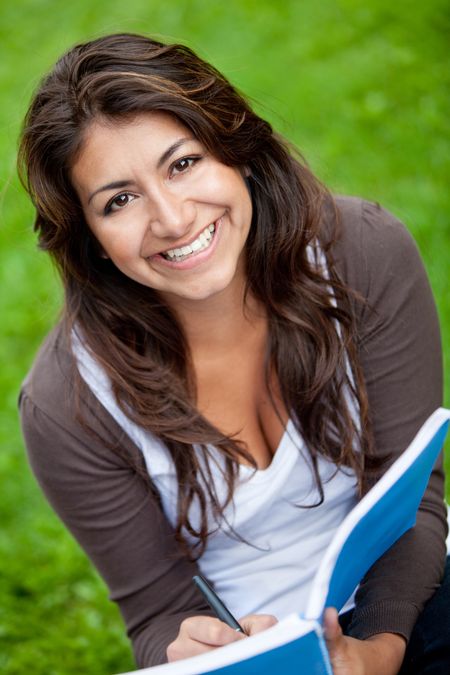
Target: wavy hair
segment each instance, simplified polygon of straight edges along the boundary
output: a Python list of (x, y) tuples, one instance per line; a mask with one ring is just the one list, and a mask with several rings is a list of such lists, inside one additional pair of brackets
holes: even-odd
[[(324, 493), (317, 467), (317, 458), (324, 455), (338, 466), (349, 466), (355, 471), (361, 493), (371, 471), (373, 454), (366, 393), (358, 360), (355, 325), (351, 310), (351, 293), (337, 278), (331, 256), (334, 234), (323, 230), (325, 206), (333, 201), (299, 156), (252, 108), (223, 75), (184, 45), (162, 43), (140, 35), (114, 34), (75, 46), (60, 59), (36, 92), (24, 122), (19, 153), (19, 172), (36, 208), (35, 226), (41, 248), (49, 252), (59, 268), (65, 290), (64, 318), (67, 327), (79, 326), (88, 346), (109, 376), (118, 405), (136, 423), (165, 442), (173, 458), (179, 485), (177, 539), (185, 546), (190, 538), (192, 556), (202, 554), (212, 527), (216, 527), (233, 495), (239, 459), (255, 464), (246, 445), (220, 432), (196, 409), (195, 374), (181, 326), (156, 292), (124, 276), (111, 261), (102, 258), (70, 179), (70, 169), (82, 147), (85, 132), (94, 119), (124, 120), (151, 111), (165, 111), (180, 120), (218, 161), (230, 166), (249, 167), (254, 216), (246, 245), (247, 290), (266, 307), (269, 325), (265, 374), (269, 389), (270, 372), (277, 372), (283, 402), (304, 439), (312, 459), (321, 503)], [(217, 447), (222, 455), (227, 497), (221, 503), (214, 489), (208, 445)], [(311, 261), (308, 251), (318, 240), (327, 255), (328, 275)], [(346, 390), (355, 396), (360, 419), (355, 422), (346, 400)], [(189, 514), (194, 501), (200, 506), (200, 524), (193, 523)]]

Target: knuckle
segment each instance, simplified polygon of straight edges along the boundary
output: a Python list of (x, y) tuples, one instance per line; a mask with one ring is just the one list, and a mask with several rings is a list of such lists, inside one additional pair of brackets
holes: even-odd
[(190, 621), (190, 617), (183, 619), (180, 624), (179, 632), (184, 629), (188, 625)]
[(175, 640), (167, 646), (166, 650), (166, 654), (168, 662), (174, 661), (179, 659), (180, 657), (180, 652), (177, 640)]
[(221, 642), (222, 632), (223, 634), (222, 628), (219, 623), (215, 623), (211, 625), (210, 630), (210, 636), (213, 643), (214, 644), (220, 644)]
[(211, 626), (211, 636), (213, 643), (219, 645), (224, 644), (229, 641), (229, 628), (224, 624), (218, 620), (213, 624)]
[(194, 620), (193, 617), (187, 617), (181, 621), (179, 629), (179, 635), (185, 634), (189, 634), (189, 631), (192, 625)]

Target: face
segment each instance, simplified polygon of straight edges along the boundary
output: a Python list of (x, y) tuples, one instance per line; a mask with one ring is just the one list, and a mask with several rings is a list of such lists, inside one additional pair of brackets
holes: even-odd
[(72, 181), (81, 201), (87, 223), (100, 244), (105, 255), (128, 277), (159, 292), (169, 301), (178, 298), (195, 301), (204, 300), (242, 281), (244, 273), (243, 251), (248, 234), (252, 215), (251, 199), (241, 169), (226, 166), (210, 155), (189, 130), (174, 118), (164, 113), (150, 113), (122, 123), (96, 122), (89, 128), (80, 154), (72, 169)]

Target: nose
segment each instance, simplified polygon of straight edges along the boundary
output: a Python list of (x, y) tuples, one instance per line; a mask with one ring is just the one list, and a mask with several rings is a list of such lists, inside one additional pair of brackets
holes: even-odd
[(149, 221), (149, 227), (153, 235), (162, 239), (176, 239), (181, 237), (187, 233), (195, 221), (196, 212), (194, 203), (183, 196), (178, 194), (174, 194), (170, 189), (162, 188), (157, 191), (153, 191), (151, 197), (151, 203)]

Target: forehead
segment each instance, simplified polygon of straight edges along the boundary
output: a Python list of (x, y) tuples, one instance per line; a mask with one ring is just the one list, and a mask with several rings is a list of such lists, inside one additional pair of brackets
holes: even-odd
[(130, 165), (148, 164), (157, 161), (170, 145), (181, 139), (194, 139), (193, 133), (174, 116), (163, 112), (151, 112), (124, 119), (97, 118), (91, 122), (84, 132), (82, 142), (71, 168), (71, 178), (76, 190), (83, 190), (88, 182), (92, 188), (92, 181), (101, 180), (107, 175), (130, 169)]
[(121, 119), (97, 118), (92, 121), (86, 129), (83, 135), (83, 140), (77, 158), (100, 144), (126, 144), (133, 139), (146, 139), (152, 146), (157, 147), (165, 143), (166, 139), (174, 136), (194, 138), (193, 134), (182, 122), (172, 115), (164, 112), (149, 112)]

